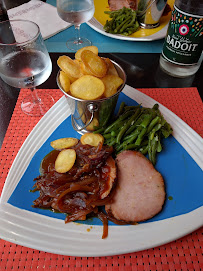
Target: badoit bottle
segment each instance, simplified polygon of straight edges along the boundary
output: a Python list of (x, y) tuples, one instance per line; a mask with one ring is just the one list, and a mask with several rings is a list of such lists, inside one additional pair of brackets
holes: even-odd
[(162, 70), (171, 75), (177, 77), (184, 77), (189, 76), (197, 72), (201, 64), (202, 59), (203, 41), (203, 0), (176, 0), (173, 8), (171, 20), (170, 20), (167, 33), (163, 47), (162, 53), (160, 57), (160, 66)]

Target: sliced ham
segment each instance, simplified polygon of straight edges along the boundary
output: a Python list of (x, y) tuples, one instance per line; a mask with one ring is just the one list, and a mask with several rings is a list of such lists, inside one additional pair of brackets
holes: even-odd
[(128, 222), (138, 222), (146, 220), (151, 218), (161, 211), (165, 200), (165, 190), (164, 181), (160, 173), (155, 169), (150, 161), (144, 156), (140, 152), (132, 151), (123, 151), (117, 156), (116, 160), (118, 173), (117, 178), (118, 177), (116, 190), (111, 203), (106, 205), (105, 209), (108, 214), (119, 220), (122, 220)]
[(122, 9), (124, 7), (134, 9), (136, 9), (136, 5), (137, 1), (135, 0), (108, 0), (108, 2), (110, 10), (114, 11), (117, 10)]

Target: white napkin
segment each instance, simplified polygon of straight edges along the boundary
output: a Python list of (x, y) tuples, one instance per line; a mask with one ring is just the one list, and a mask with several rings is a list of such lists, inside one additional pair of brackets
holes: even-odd
[(56, 7), (46, 3), (39, 0), (31, 0), (29, 2), (8, 10), (8, 13), (9, 19), (20, 19), (29, 20), (35, 22), (40, 28), (40, 29), (43, 39), (46, 39), (50, 37), (71, 26), (71, 24), (64, 21), (58, 15)]

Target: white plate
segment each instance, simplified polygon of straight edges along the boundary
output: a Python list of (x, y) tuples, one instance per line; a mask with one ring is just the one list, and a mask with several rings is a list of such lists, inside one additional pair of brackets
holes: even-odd
[[(67, 117), (70, 113), (66, 98), (62, 97), (37, 124), (25, 141), (17, 155), (7, 177), (2, 194), (0, 204), (0, 237), (5, 240), (28, 247), (48, 252), (65, 255), (76, 256), (103, 256), (114, 255), (139, 251), (162, 245), (181, 237), (197, 229), (203, 225), (203, 208), (201, 205), (197, 208), (188, 212), (165, 219), (146, 223), (142, 223), (134, 226), (110, 226), (108, 239), (101, 240), (102, 230), (102, 226), (97, 225), (93, 225), (92, 228), (88, 225), (76, 223), (65, 224), (63, 220), (40, 214), (17, 207), (8, 203), (9, 199), (15, 190), (35, 154), (52, 134), (55, 130)], [(160, 109), (164, 116), (174, 129), (174, 136), (194, 160), (196, 171), (203, 167), (202, 153), (203, 149), (203, 142), (201, 137), (179, 118), (165, 107), (160, 104)], [(123, 92), (132, 99), (145, 106), (150, 107), (154, 105), (155, 101), (146, 95), (126, 85)], [(191, 181), (194, 185), (194, 180)], [(182, 194), (182, 191), (177, 192)]]
[[(166, 15), (161, 17), (160, 21), (160, 25), (158, 27), (151, 29), (145, 29), (139, 28), (136, 32), (129, 36), (126, 36), (118, 34), (111, 34), (104, 31), (103, 26), (105, 25), (106, 21), (106, 20), (110, 20), (109, 15), (105, 14), (104, 11), (109, 11), (108, 4), (108, 0), (94, 0), (95, 10), (94, 16), (91, 20), (87, 22), (88, 25), (96, 31), (106, 36), (116, 39), (131, 41), (149, 41), (158, 40), (164, 38), (166, 34), (168, 26), (168, 22), (169, 22), (171, 16), (171, 12), (170, 12)], [(171, 9), (172, 9), (174, 2), (174, 0), (168, 0), (167, 2)]]
[[(168, 24), (165, 25), (161, 30), (157, 31), (158, 32), (153, 31), (153, 34), (141, 37), (126, 36), (118, 34), (114, 34), (108, 33), (104, 31), (103, 26), (97, 19), (93, 17), (90, 21), (87, 22), (88, 25), (93, 29), (101, 34), (115, 39), (131, 41), (151, 41), (158, 40), (164, 38), (165, 38), (166, 32), (167, 32)], [(143, 29), (140, 31), (144, 32), (145, 30)]]

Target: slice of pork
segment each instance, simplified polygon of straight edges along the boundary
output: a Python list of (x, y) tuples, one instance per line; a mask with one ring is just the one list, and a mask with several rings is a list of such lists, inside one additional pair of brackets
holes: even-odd
[(151, 218), (161, 211), (165, 200), (165, 190), (164, 181), (160, 173), (155, 169), (150, 161), (143, 155), (139, 152), (133, 151), (123, 151), (117, 156), (116, 160), (118, 172), (117, 178), (118, 177), (116, 190), (113, 199), (112, 203), (105, 206), (106, 212), (114, 217), (119, 220), (122, 220), (128, 222), (138, 222), (146, 220)]
[(138, 1), (134, 0), (108, 0), (109, 7), (111, 11), (113, 11), (121, 9), (124, 7), (129, 8), (136, 9), (136, 2)]

